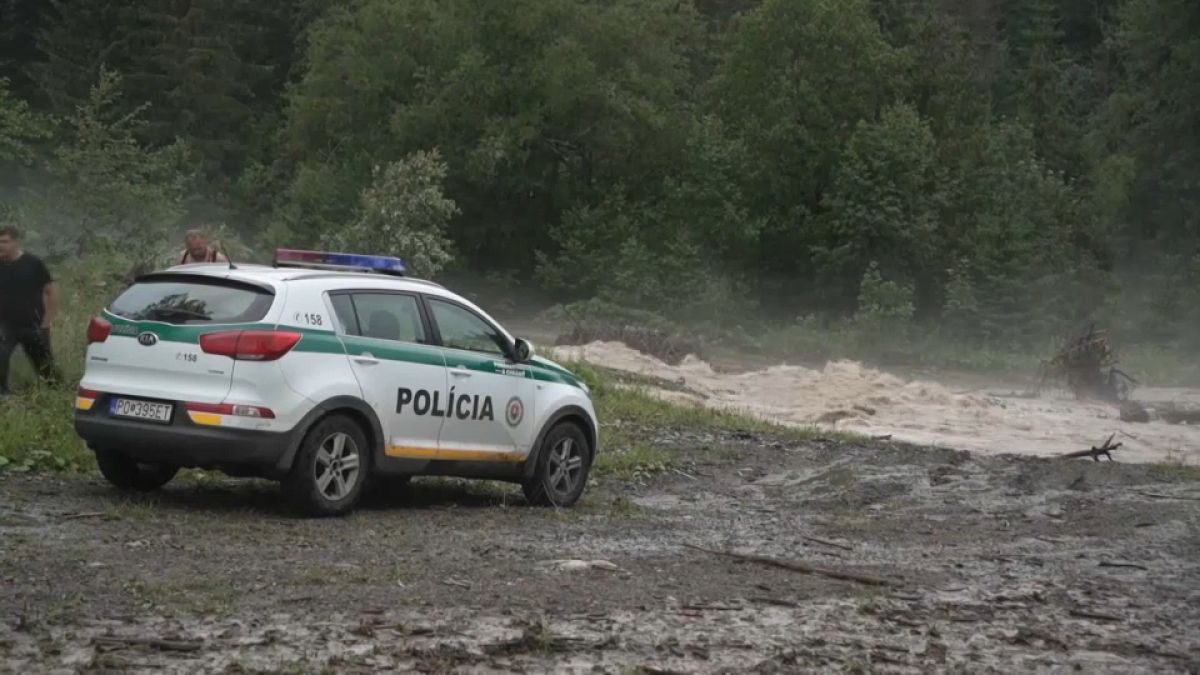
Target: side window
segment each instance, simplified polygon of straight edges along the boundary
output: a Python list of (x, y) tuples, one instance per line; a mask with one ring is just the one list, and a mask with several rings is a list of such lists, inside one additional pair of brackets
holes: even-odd
[(450, 348), (504, 355), (504, 340), (492, 327), (476, 314), (458, 306), (428, 297), (428, 304), (440, 332), (443, 345)]
[(415, 296), (384, 293), (354, 293), (352, 298), (360, 336), (387, 340), (417, 343), (426, 343), (426, 335), (422, 322), (417, 300)]
[(339, 323), (347, 335), (361, 335), (357, 317), (355, 313), (353, 303), (349, 295), (344, 293), (331, 295), (330, 300)]

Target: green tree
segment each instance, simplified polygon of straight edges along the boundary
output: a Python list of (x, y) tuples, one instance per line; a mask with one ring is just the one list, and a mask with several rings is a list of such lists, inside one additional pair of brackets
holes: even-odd
[(345, 222), (373, 165), (434, 145), (443, 152), (449, 168), (447, 189), (463, 211), (449, 229), (457, 248), (478, 266), (533, 270), (532, 250), (555, 251), (550, 232), (568, 210), (602, 202), (615, 185), (622, 183), (635, 199), (655, 193), (683, 147), (684, 94), (690, 78), (686, 48), (697, 32), (698, 20), (688, 4), (671, 0), (595, 2), (568, 0), (517, 0), (501, 3), (478, 0), (366, 1), (333, 11), (312, 30), (307, 57), (310, 67), (289, 96), (287, 151), (298, 160), (287, 196), (293, 209), (282, 214), (299, 240), (311, 240)]
[(169, 145), (177, 137), (187, 138), (200, 169), (221, 188), (239, 173), (257, 137), (264, 134), (263, 122), (276, 119), (282, 90), (296, 57), (295, 43), (300, 0), (260, 3), (245, 0), (160, 0), (91, 2), (86, 0), (50, 0), (55, 20), (38, 35), (38, 45), (46, 60), (30, 67), (54, 110), (65, 115), (90, 96), (90, 87), (102, 66), (120, 72), (124, 79), (126, 112), (149, 102), (140, 116), (146, 121), (137, 129), (140, 139), (157, 147)]
[(175, 241), (170, 231), (183, 212), (183, 202), (188, 186), (188, 176), (181, 168), (188, 163), (184, 146), (180, 142), (164, 148), (148, 148), (136, 139), (142, 121), (137, 110), (129, 114), (120, 101), (121, 78), (111, 71), (103, 70), (88, 99), (66, 120), (65, 141), (57, 150), (49, 168), (56, 181), (41, 197), (43, 204), (36, 220), (45, 245), (58, 252), (102, 252), (141, 262), (159, 254), (165, 241)]
[(865, 0), (814, 0), (808, 1), (766, 0), (757, 8), (739, 17), (728, 37), (728, 46), (709, 89), (709, 101), (735, 137), (744, 143), (750, 155), (747, 198), (766, 224), (761, 244), (761, 261), (766, 271), (803, 281), (811, 269), (809, 247), (814, 244), (813, 218), (818, 215), (842, 149), (860, 121), (871, 121), (903, 91), (906, 54), (887, 43)]
[(15, 170), (12, 163), (29, 164), (35, 159), (34, 143), (49, 137), (49, 132), (45, 121), (33, 113), (26, 102), (14, 96), (9, 90), (7, 80), (0, 79), (0, 175), (8, 175)]
[(860, 278), (869, 263), (882, 269), (887, 275), (925, 284), (940, 282), (941, 252), (940, 214), (944, 176), (939, 167), (935, 140), (928, 126), (911, 106), (901, 105), (886, 109), (878, 122), (860, 122), (842, 152), (829, 190), (823, 199), (822, 239), (814, 246), (824, 286), (835, 301), (853, 301)]
[(402, 256), (409, 271), (416, 276), (432, 277), (451, 259), (450, 244), (445, 235), (446, 224), (457, 211), (455, 203), (443, 194), (442, 185), (447, 173), (447, 167), (437, 151), (415, 153), (401, 160), (376, 169), (373, 184), (362, 192), (360, 217), (352, 225), (324, 237), (329, 246), (342, 250), (392, 253)]

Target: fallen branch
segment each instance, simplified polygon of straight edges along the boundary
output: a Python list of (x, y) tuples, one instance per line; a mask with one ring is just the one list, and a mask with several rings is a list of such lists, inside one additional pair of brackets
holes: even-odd
[(94, 638), (94, 643), (99, 646), (118, 648), (141, 646), (147, 647), (161, 651), (176, 652), (182, 652), (186, 653), (199, 651), (204, 644), (200, 641), (173, 640), (156, 638), (132, 637), (101, 636)]
[(831, 569), (814, 566), (798, 561), (784, 560), (763, 556), (742, 554), (724, 551), (719, 551), (684, 543), (685, 547), (714, 555), (727, 557), (802, 573), (823, 576), (839, 580), (855, 582), (873, 586), (894, 587), (900, 585), (893, 581), (879, 577), (851, 572)]
[(853, 551), (852, 547), (835, 542), (804, 535), (800, 535), (803, 540), (836, 548), (847, 551)]
[(67, 515), (66, 515), (61, 518), (62, 522), (79, 519), (102, 517), (107, 514), (104, 512), (85, 512)]
[(1119, 568), (1127, 568), (1136, 569), (1144, 571), (1149, 571), (1149, 568), (1138, 564), (1130, 563), (1113, 562), (1107, 561), (1103, 561), (1099, 563), (1098, 567)]
[(1147, 492), (1135, 491), (1135, 493), (1144, 496), (1157, 499), (1195, 501), (1200, 501), (1200, 497), (1187, 496), (1183, 495), (1169, 495)]
[(1123, 618), (1113, 615), (1086, 610), (1072, 609), (1069, 613), (1072, 617), (1096, 620), (1104, 621), (1121, 622), (1125, 620)]
[(695, 611), (739, 611), (745, 608), (744, 607), (735, 605), (715, 604), (689, 604), (681, 606), (681, 609)]
[(1116, 436), (1115, 432), (1099, 447), (1092, 447), (1087, 450), (1078, 451), (1062, 455), (1063, 458), (1073, 458), (1090, 457), (1095, 461), (1099, 461), (1100, 456), (1106, 456), (1110, 462), (1112, 460), (1111, 451), (1122, 447), (1123, 443), (1119, 442), (1113, 444), (1113, 440)]
[(795, 608), (800, 606), (798, 602), (777, 598), (759, 596), (748, 598), (752, 602), (783, 607)]

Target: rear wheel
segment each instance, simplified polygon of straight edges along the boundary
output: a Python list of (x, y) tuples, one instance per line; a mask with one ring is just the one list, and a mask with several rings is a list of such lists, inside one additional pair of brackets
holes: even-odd
[(114, 486), (123, 490), (147, 492), (155, 490), (169, 482), (177, 473), (179, 467), (164, 464), (139, 462), (119, 452), (99, 448), (95, 452), (99, 468), (103, 476)]
[(308, 515), (321, 517), (343, 515), (353, 509), (359, 498), (369, 470), (369, 456), (366, 436), (359, 424), (352, 419), (342, 415), (335, 415), (322, 420), (309, 431), (300, 447), (290, 472), (283, 482), (283, 489), (293, 506)]
[(586, 485), (592, 459), (592, 455), (583, 431), (576, 424), (565, 422), (554, 427), (545, 437), (539, 452), (534, 477), (522, 485), (525, 495), (532, 504), (543, 506), (570, 507), (578, 501)]

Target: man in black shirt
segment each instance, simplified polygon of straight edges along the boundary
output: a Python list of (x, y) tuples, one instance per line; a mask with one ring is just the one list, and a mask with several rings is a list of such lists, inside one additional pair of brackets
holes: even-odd
[(0, 398), (9, 395), (9, 366), (11, 357), (17, 346), (21, 347), (33, 363), (40, 377), (49, 380), (57, 380), (50, 344), (50, 327), (58, 311), (58, 289), (44, 263), (38, 258), (21, 250), (20, 233), (14, 226), (0, 226)]

